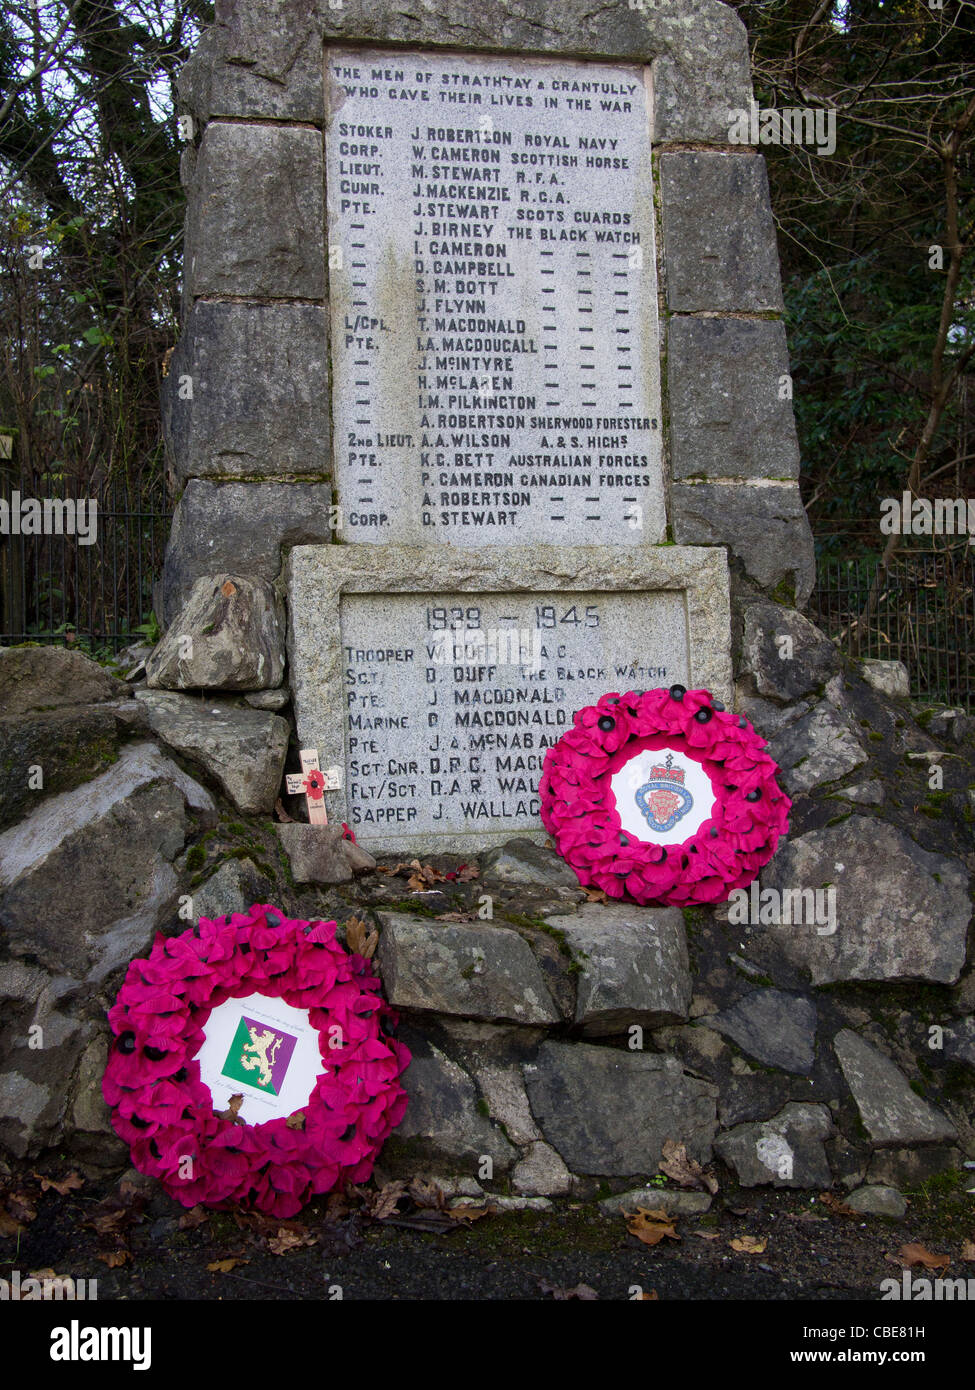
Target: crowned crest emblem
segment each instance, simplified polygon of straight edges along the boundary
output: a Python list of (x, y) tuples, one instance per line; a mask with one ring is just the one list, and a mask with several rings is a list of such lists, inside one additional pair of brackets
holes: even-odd
[(634, 798), (637, 806), (649, 825), (650, 829), (659, 833), (666, 833), (693, 808), (694, 798), (684, 784), (686, 770), (675, 765), (672, 754), (668, 753), (665, 761), (651, 767), (649, 779), (636, 790)]

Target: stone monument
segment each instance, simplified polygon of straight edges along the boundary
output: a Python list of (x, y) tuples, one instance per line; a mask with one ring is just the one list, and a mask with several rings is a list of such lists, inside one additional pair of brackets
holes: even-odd
[(253, 0), (224, 8), (182, 76), (188, 199), (184, 331), (167, 376), (165, 418), (179, 502), (162, 585), (163, 620), (172, 625), (196, 578), (226, 571), (280, 584), (288, 607), (288, 676), (300, 743), (345, 773), (325, 804), (369, 849), (467, 851), (515, 835), (540, 835), (537, 788), (544, 753), (571, 724), (573, 711), (604, 692), (682, 683), (731, 699), (733, 614), (742, 600), (778, 590), (803, 602), (812, 584), (811, 539), (797, 489), (798, 461), (774, 233), (762, 156), (730, 143), (729, 123), (751, 96), (744, 29), (721, 3), (620, 4), (591, 14), (580, 4), (462, 7), (447, 0), (407, 15), (384, 3), (316, 7)]

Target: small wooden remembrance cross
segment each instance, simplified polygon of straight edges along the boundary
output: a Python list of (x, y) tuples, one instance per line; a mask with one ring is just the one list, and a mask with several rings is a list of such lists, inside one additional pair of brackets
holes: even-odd
[(339, 768), (330, 768), (323, 772), (320, 768), (317, 749), (306, 749), (299, 752), (302, 774), (285, 774), (286, 788), (289, 795), (305, 794), (309, 824), (328, 825), (328, 819), (324, 802), (324, 791), (337, 790), (341, 785), (341, 773)]

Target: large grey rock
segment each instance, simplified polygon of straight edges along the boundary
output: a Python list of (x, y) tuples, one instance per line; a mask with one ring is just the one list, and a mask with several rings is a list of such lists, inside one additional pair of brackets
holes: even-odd
[(668, 306), (675, 313), (708, 310), (758, 312), (783, 310), (776, 241), (764, 157), (754, 154), (732, 154), (704, 151), (665, 152), (660, 158), (660, 189)]
[(623, 1031), (632, 1024), (653, 1027), (687, 1018), (692, 990), (683, 918), (678, 908), (642, 908), (631, 906), (586, 904), (570, 919), (556, 919), (581, 968), (578, 978), (575, 1020), (589, 1036), (609, 1035)]
[(297, 883), (333, 884), (351, 881), (354, 872), (343, 847), (342, 825), (316, 825), (299, 822), (277, 824), (276, 829), (290, 864), (293, 877)]
[(135, 697), (145, 704), (150, 727), (169, 746), (200, 764), (221, 786), (239, 810), (246, 813), (272, 812), (280, 788), (289, 739), (289, 725), (281, 716), (236, 706), (212, 696), (203, 701), (185, 695), (155, 690), (139, 690)]
[(319, 27), (308, 22), (311, 9), (303, 0), (283, 0), (275, 5), (229, 5), (217, 7), (214, 27), (207, 30), (187, 64), (179, 71), (179, 92), (185, 107), (205, 120), (209, 115), (254, 116), (321, 124), (324, 118), (324, 75)]
[(0, 767), (4, 771), (0, 787), (0, 826), (5, 825), (35, 806), (44, 796), (68, 791), (104, 770), (117, 758), (119, 731), (113, 705), (67, 706), (44, 712), (30, 712), (0, 718)]
[(51, 646), (0, 648), (0, 714), (6, 717), (124, 699), (131, 693), (132, 688), (77, 651)]
[(793, 796), (842, 777), (867, 760), (867, 754), (844, 716), (824, 700), (795, 723), (788, 726), (771, 741), (769, 751), (781, 768), (781, 781), (787, 791)]
[(742, 652), (742, 669), (753, 676), (757, 694), (790, 703), (821, 688), (839, 668), (838, 650), (828, 637), (797, 611), (774, 603), (758, 602), (749, 605), (745, 610)]
[(746, 574), (761, 587), (770, 590), (783, 583), (792, 587), (796, 604), (802, 606), (810, 595), (815, 579), (815, 558), (813, 538), (797, 486), (770, 484), (675, 483), (671, 489), (674, 538), (677, 544), (727, 545), (732, 555), (740, 561)]
[(535, 1062), (523, 1065), (526, 1086), (533, 1113), (546, 1138), (574, 1173), (613, 1176), (649, 1175), (656, 1172), (665, 1139), (684, 1143), (690, 1156), (703, 1163), (709, 1159), (716, 1126), (716, 1087), (688, 1074), (674, 1057), (590, 1045), (544, 1042)]
[(966, 874), (957, 860), (923, 851), (902, 832), (876, 819), (853, 814), (845, 822), (784, 841), (762, 876), (762, 886), (779, 890), (835, 890), (836, 933), (821, 935), (813, 925), (772, 928), (781, 948), (795, 964), (809, 971), (813, 985), (849, 980), (954, 982), (965, 964), (967, 928), (971, 913)]
[(515, 838), (486, 852), (480, 859), (481, 881), (488, 888), (496, 886), (566, 888), (580, 891), (578, 878), (572, 868), (553, 851), (526, 839)]
[(814, 1066), (817, 1010), (808, 999), (772, 988), (753, 991), (726, 1010), (708, 1017), (708, 1026), (730, 1038), (748, 1054), (764, 1064), (807, 1076)]
[(910, 681), (907, 667), (898, 660), (863, 658), (860, 663), (864, 678), (871, 687), (880, 693), (891, 698), (908, 698), (910, 694)]
[(718, 1154), (736, 1173), (742, 1187), (766, 1185), (796, 1188), (829, 1188), (832, 1179), (823, 1143), (836, 1132), (828, 1109), (825, 1105), (790, 1102), (777, 1115), (765, 1121), (743, 1124), (719, 1136), (714, 1145)]
[(957, 1137), (957, 1131), (949, 1119), (912, 1090), (907, 1080), (893, 1061), (852, 1030), (842, 1029), (834, 1039), (834, 1050), (871, 1140), (876, 1147), (896, 1147), (910, 1144), (943, 1142)]
[(246, 913), (255, 900), (255, 890), (258, 876), (256, 866), (248, 859), (241, 860), (235, 858), (224, 861), (210, 877), (192, 891), (192, 912), (194, 921), (205, 917), (211, 920), (239, 913)]
[(176, 508), (166, 553), (162, 584), (161, 617), (167, 625), (171, 623), (199, 577), (216, 572), (232, 571), (274, 581), (281, 571), (283, 546), (330, 541), (331, 533), (332, 486), (327, 483), (216, 483), (194, 477), (189, 481)]
[(486, 1020), (510, 1020), (525, 1024), (548, 1024), (559, 1021), (559, 1015), (531, 949), (518, 932), (504, 927), (440, 923), (399, 913), (379, 913), (382, 928), (378, 958), (386, 995), (392, 1006)]
[(670, 320), (667, 364), (675, 478), (797, 478), (799, 469), (799, 452), (791, 395), (783, 399), (778, 382), (789, 370), (785, 328), (781, 322), (689, 317)]
[(147, 686), (175, 690), (259, 690), (280, 685), (284, 671), (285, 614), (283, 604), (268, 581), (236, 575), (220, 574), (198, 579), (193, 586), (189, 598), (146, 663)]
[(450, 1165), (445, 1171), (460, 1171), (471, 1177), (483, 1177), (480, 1167), (482, 1157), (490, 1157), (496, 1173), (506, 1171), (518, 1157), (518, 1152), (495, 1125), (480, 1113), (473, 1081), (462, 1068), (432, 1044), (424, 1043), (416, 1048), (411, 1037), (408, 1042), (414, 1057), (401, 1080), (409, 1098), (406, 1115), (383, 1150), (383, 1164), (395, 1166), (398, 1158), (419, 1156), (440, 1160)]
[(906, 1214), (908, 1205), (906, 1199), (895, 1187), (879, 1184), (859, 1187), (845, 1198), (846, 1203), (855, 1211), (862, 1214), (900, 1219)]
[[(179, 481), (195, 477), (318, 478), (330, 473), (331, 459), (329, 394), (321, 388), (327, 377), (327, 325), (325, 309), (309, 304), (249, 304), (201, 301), (192, 306), (162, 388), (164, 430)], [(222, 545), (201, 573), (249, 571), (231, 543)], [(221, 519), (211, 518), (208, 533), (215, 534)], [(250, 549), (262, 542), (258, 536), (250, 538)]]
[(180, 884), (170, 862), (183, 847), (187, 829), (185, 806), (192, 806), (210, 817), (216, 812), (211, 797), (153, 745), (135, 744), (124, 749), (117, 763), (91, 783), (44, 802), (24, 820), (0, 836), (0, 888), (4, 889), (0, 918), (12, 954), (32, 957), (53, 970), (97, 980), (150, 944), (153, 934), (174, 908)]
[(197, 158), (188, 207), (184, 272), (188, 294), (322, 300), (325, 294), (324, 179), (322, 139), (319, 133), (298, 127), (212, 122), (205, 129)]

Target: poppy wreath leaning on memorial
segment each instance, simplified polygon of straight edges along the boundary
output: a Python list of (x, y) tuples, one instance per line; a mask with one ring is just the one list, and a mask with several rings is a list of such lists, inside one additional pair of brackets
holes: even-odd
[(595, 886), (614, 898), (628, 897), (637, 902), (686, 905), (723, 901), (735, 889), (748, 885), (773, 856), (780, 836), (787, 831), (790, 800), (776, 783), (777, 766), (748, 720), (730, 713), (705, 690), (676, 686), (641, 692), (611, 693), (574, 714), (574, 725), (546, 754), (540, 786), (542, 821), (583, 886)]
[(249, 913), (209, 921), (172, 938), (157, 936), (148, 958), (133, 960), (108, 1019), (115, 1037), (102, 1083), (116, 1133), (130, 1145), (134, 1166), (159, 1181), (184, 1206), (242, 1203), (279, 1218), (294, 1215), (312, 1195), (368, 1179), (385, 1140), (402, 1118), (408, 1100), (398, 1078), (411, 1061), (407, 1047), (386, 1035), (397, 1021), (365, 956), (348, 952), (336, 938), (336, 922), (291, 920), (269, 905), (253, 906)]

